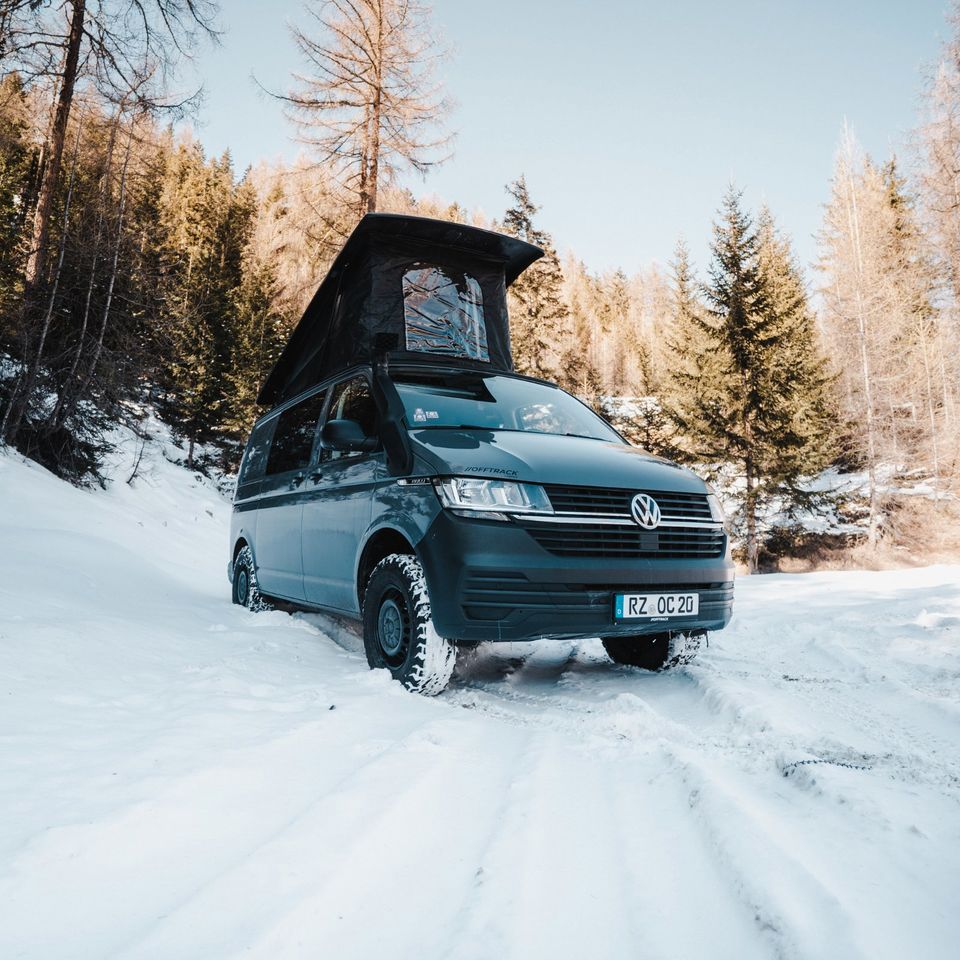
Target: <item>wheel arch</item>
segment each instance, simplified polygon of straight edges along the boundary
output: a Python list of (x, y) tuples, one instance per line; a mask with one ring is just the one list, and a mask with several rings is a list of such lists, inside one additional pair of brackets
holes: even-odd
[(417, 555), (417, 551), (406, 534), (396, 527), (390, 526), (382, 526), (371, 533), (365, 543), (358, 560), (356, 574), (356, 591), (358, 610), (362, 611), (365, 590), (370, 574), (379, 562), (391, 554), (400, 553)]
[(251, 538), (247, 535), (245, 531), (241, 530), (236, 536), (233, 547), (231, 559), (235, 562), (238, 555), (244, 547), (248, 547), (253, 555), (254, 550)]
[(236, 534), (234, 538), (228, 566), (228, 577), (232, 584), (235, 567), (238, 555), (245, 546), (250, 550), (255, 570), (257, 565), (256, 556), (253, 544), (253, 539), (246, 531), (241, 529)]

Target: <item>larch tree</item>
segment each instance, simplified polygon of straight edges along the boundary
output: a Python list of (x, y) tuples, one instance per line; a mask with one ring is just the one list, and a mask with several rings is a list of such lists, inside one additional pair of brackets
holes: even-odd
[(917, 143), (919, 150), (919, 181), (922, 205), (933, 242), (951, 297), (951, 317), (954, 339), (960, 339), (960, 4), (955, 0), (950, 18), (953, 33), (944, 46), (939, 60), (926, 85), (921, 124), (917, 132)]
[(877, 471), (884, 456), (883, 431), (877, 399), (877, 383), (891, 357), (885, 317), (885, 305), (881, 295), (883, 231), (880, 222), (883, 207), (882, 184), (872, 165), (863, 170), (863, 162), (852, 134), (847, 130), (836, 159), (831, 194), (820, 236), (820, 268), (823, 272), (824, 321), (841, 370), (845, 413), (857, 427), (850, 439), (866, 466), (868, 489), (868, 543), (876, 547), (881, 529)]
[(594, 362), (594, 325), (592, 279), (583, 263), (570, 256), (566, 260), (561, 269), (563, 279), (562, 298), (569, 311), (568, 333), (560, 353), (559, 368), (556, 375), (556, 382), (566, 390), (580, 397), (598, 409), (603, 405), (603, 388), (599, 372)]
[(938, 357), (934, 361), (935, 377), (942, 387), (939, 408), (943, 454), (938, 460), (947, 460), (954, 483), (960, 470), (960, 352), (955, 348), (960, 339), (960, 3), (954, 2), (950, 18), (953, 31), (926, 86), (921, 123), (916, 138), (918, 148), (918, 201), (913, 214), (928, 242), (932, 263), (937, 267), (938, 303), (941, 309)]
[(603, 349), (600, 369), (609, 393), (614, 396), (637, 392), (634, 386), (627, 383), (627, 358), (634, 355), (638, 346), (630, 323), (631, 299), (628, 278), (622, 269), (618, 269), (600, 279), (600, 290), (601, 298), (596, 319), (600, 327)]
[(350, 197), (357, 217), (377, 210), (380, 187), (405, 167), (424, 174), (438, 159), (438, 154), (450, 141), (442, 129), (449, 105), (436, 78), (436, 66), (442, 55), (430, 23), (430, 8), (413, 0), (308, 0), (305, 8), (310, 26), (293, 28), (293, 37), (305, 67), (294, 75), (295, 87), (283, 98), (302, 142), (310, 147), (319, 162), (332, 168)]
[(879, 167), (861, 153), (852, 134), (846, 132), (836, 161), (831, 195), (819, 237), (823, 325), (838, 371), (843, 412), (850, 427), (844, 432), (848, 453), (866, 470), (869, 504), (868, 541), (875, 548), (883, 532), (882, 472), (914, 468), (930, 472), (938, 489), (956, 475), (957, 439), (951, 425), (956, 393), (955, 341), (949, 325), (950, 297), (939, 284), (936, 252), (922, 229), (915, 205), (893, 160)]
[(886, 198), (886, 215), (889, 237), (883, 248), (888, 308), (898, 327), (897, 343), (899, 348), (901, 376), (889, 383), (889, 391), (895, 403), (906, 413), (902, 444), (907, 459), (928, 469), (937, 487), (956, 472), (960, 448), (951, 436), (957, 386), (956, 341), (951, 334), (949, 301), (943, 298), (935, 249), (921, 226), (914, 199), (894, 157), (881, 168)]

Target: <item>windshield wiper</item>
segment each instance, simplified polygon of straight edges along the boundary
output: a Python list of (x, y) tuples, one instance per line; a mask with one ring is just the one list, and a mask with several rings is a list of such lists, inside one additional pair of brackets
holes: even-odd
[(506, 430), (510, 428), (495, 426), (485, 426), (466, 424), (460, 424), (456, 425), (450, 424), (417, 424), (415, 423), (411, 429), (440, 429), (463, 430), (482, 430), (486, 431), (495, 430)]

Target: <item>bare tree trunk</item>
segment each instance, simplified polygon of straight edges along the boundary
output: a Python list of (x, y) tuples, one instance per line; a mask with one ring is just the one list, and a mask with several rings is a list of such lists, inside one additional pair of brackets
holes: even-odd
[(28, 353), (24, 359), (25, 366), (21, 377), (10, 398), (0, 430), (0, 437), (8, 444), (14, 443), (36, 385), (51, 324), (65, 256), (70, 211), (75, 183), (82, 126), (82, 119), (78, 123), (69, 183), (64, 205), (63, 222), (56, 270), (44, 314), (41, 320), (37, 343), (32, 358)]
[(115, 140), (121, 114), (119, 110), (110, 131), (103, 182), (100, 193), (100, 198), (90, 271), (85, 298), (83, 316), (77, 345), (68, 374), (49, 418), (49, 429), (53, 432), (62, 425), (72, 384), (76, 375), (84, 348), (91, 309), (92, 296), (95, 285), (100, 246), (102, 238), (105, 208), (109, 194), (109, 182), (112, 169)]
[(848, 180), (849, 202), (847, 209), (850, 232), (854, 242), (857, 267), (856, 298), (860, 363), (863, 382), (865, 403), (868, 464), (869, 519), (868, 524), (868, 542), (871, 548), (876, 548), (879, 540), (879, 521), (876, 470), (877, 454), (876, 421), (869, 356), (866, 314), (863, 300), (864, 270), (861, 242), (859, 217), (852, 171), (848, 168)]
[[(744, 440), (747, 448), (744, 462), (746, 485), (744, 507), (746, 515), (746, 555), (748, 570), (750, 574), (756, 573), (758, 568), (759, 548), (756, 513), (755, 472), (752, 445), (752, 427), (748, 415), (743, 418)], [(745, 391), (748, 385), (744, 383)]]
[(946, 366), (946, 361), (945, 352), (943, 348), (943, 338), (939, 339), (939, 365), (942, 393), (942, 399), (944, 414), (944, 425), (946, 433), (949, 436), (953, 426), (953, 402), (952, 397), (948, 389), (948, 376)]
[(371, 107), (371, 119), (370, 164), (368, 183), (368, 205), (367, 212), (375, 212), (377, 208), (379, 167), (381, 144), (381, 135), (384, 70), (383, 6), (379, 3), (378, 10), (375, 56), (374, 98)]
[(360, 170), (359, 193), (359, 213), (361, 217), (370, 211), (368, 188), (369, 166), (370, 122), (369, 111), (364, 120), (364, 131)]
[(939, 496), (939, 482), (940, 472), (938, 438), (935, 410), (933, 400), (933, 385), (925, 320), (921, 313), (919, 317), (919, 329), (925, 377), (927, 414), (929, 419), (933, 473), (936, 491), (936, 495)]
[(86, 0), (70, 0), (72, 10), (56, 111), (50, 139), (49, 157), (43, 173), (34, 221), (31, 246), (26, 268), (26, 281), (28, 308), (34, 292), (45, 276), (48, 254), (47, 250), (52, 206), (61, 167), (67, 127), (72, 106), (78, 69), (80, 49), (82, 45)]
[(118, 267), (119, 257), (122, 241), (127, 192), (127, 174), (132, 148), (134, 132), (131, 124), (121, 176), (117, 231), (106, 296), (96, 343), (87, 366), (87, 370), (83, 382), (71, 398), (69, 405), (62, 416), (66, 419), (76, 406), (77, 402), (84, 397), (95, 374), (102, 352), (105, 335), (107, 329)]
[(142, 431), (138, 429), (137, 434), (140, 440), (140, 444), (132, 471), (126, 481), (127, 485), (132, 485), (138, 474), (144, 453), (147, 440), (147, 435)]

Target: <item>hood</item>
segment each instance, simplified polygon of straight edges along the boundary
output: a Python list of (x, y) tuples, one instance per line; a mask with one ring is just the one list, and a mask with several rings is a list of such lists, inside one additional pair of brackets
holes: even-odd
[(410, 431), (415, 453), (439, 474), (489, 477), (539, 483), (642, 489), (667, 492), (706, 493), (706, 483), (689, 470), (629, 445), (584, 438), (515, 431), (431, 428)]

